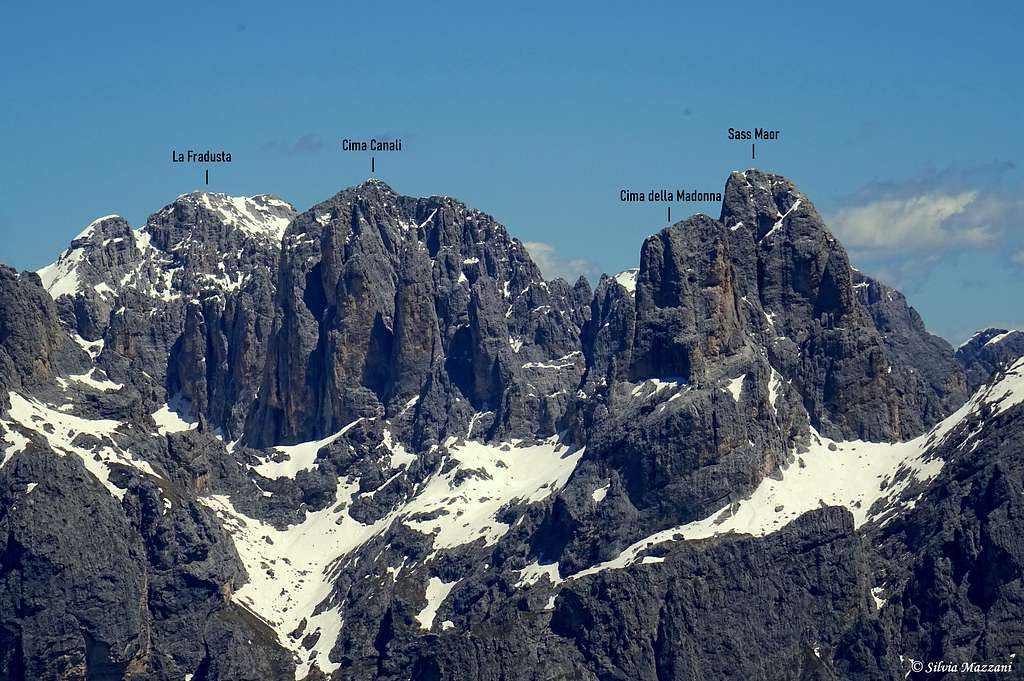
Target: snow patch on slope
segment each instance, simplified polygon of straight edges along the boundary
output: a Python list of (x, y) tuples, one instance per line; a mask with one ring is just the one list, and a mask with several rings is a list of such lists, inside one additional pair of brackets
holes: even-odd
[(614, 276), (616, 282), (630, 293), (635, 293), (636, 283), (639, 272), (639, 268), (632, 268), (619, 273)]
[[(2, 441), (8, 444), (0, 452), (0, 469), (14, 456), (25, 449), (30, 440), (23, 435), (9, 427), (5, 427), (5, 431)], [(4, 426), (9, 426), (10, 422), (0, 421)]]
[(1000, 414), (1019, 404), (1024, 403), (1024, 357), (1018, 359), (1004, 372), (998, 378), (990, 387), (986, 387), (979, 390), (980, 395), (977, 399), (993, 407), (993, 416)]
[(742, 389), (746, 374), (740, 376), (729, 381), (726, 386), (727, 391), (731, 394), (735, 402), (739, 403), (742, 393)]
[(214, 213), (225, 223), (233, 226), (253, 237), (280, 242), (295, 210), (291, 205), (275, 197), (264, 195), (245, 197), (230, 196), (222, 193), (198, 192), (187, 196), (196, 200), (209, 210)]
[(545, 563), (541, 563), (534, 561), (519, 571), (520, 577), (515, 586), (519, 588), (531, 586), (546, 578), (553, 584), (559, 584), (562, 580), (559, 573), (558, 562)]
[[(450, 457), (458, 462), (445, 473), (434, 474), (407, 506), (403, 522), (411, 528), (434, 536), (434, 551), (457, 546), (483, 538), (486, 545), (495, 544), (510, 528), (494, 517), (502, 507), (514, 500), (526, 503), (542, 500), (563, 487), (583, 454), (583, 449), (569, 451), (552, 438), (537, 445), (504, 449), (492, 444), (471, 441), (450, 450)], [(439, 515), (429, 519), (416, 518), (420, 515)]]
[[(572, 579), (610, 569), (619, 569), (645, 561), (644, 552), (657, 545), (669, 541), (704, 539), (731, 533), (765, 536), (784, 527), (801, 515), (823, 505), (844, 506), (852, 513), (856, 528), (870, 521), (887, 522), (899, 511), (913, 508), (914, 500), (899, 502), (902, 493), (914, 482), (928, 482), (938, 475), (945, 462), (929, 452), (942, 444), (950, 434), (983, 404), (998, 414), (1024, 401), (1024, 361), (1022, 357), (992, 384), (981, 389), (962, 407), (923, 435), (907, 442), (883, 443), (856, 441), (837, 442), (822, 436), (812, 429), (812, 445), (808, 451), (797, 454), (798, 461), (783, 471), (781, 479), (765, 478), (750, 497), (734, 505), (727, 505), (707, 518), (661, 531), (636, 542), (615, 558), (572, 575)], [(976, 434), (967, 433), (963, 445)]]
[[(43, 285), (54, 300), (65, 295), (73, 295), (81, 290), (81, 284), (78, 272), (78, 267), (85, 257), (88, 246), (70, 247), (62, 253), (56, 261), (36, 271), (40, 277)], [(106, 220), (120, 218), (120, 215), (112, 214), (98, 218), (92, 222), (72, 239), (72, 244), (79, 240), (91, 237), (96, 227)], [(97, 288), (97, 292), (102, 295), (110, 290), (108, 286), (106, 289)]]
[[(295, 678), (302, 678), (313, 664), (328, 673), (334, 669), (327, 656), (341, 627), (340, 616), (336, 609), (328, 609), (316, 622), (308, 621), (305, 632), (314, 633), (319, 629), (325, 648), (318, 646), (312, 651), (307, 651), (288, 635), (329, 596), (333, 588), (331, 565), (335, 559), (352, 551), (385, 527), (383, 520), (373, 525), (364, 525), (353, 519), (345, 509), (358, 489), (358, 482), (351, 480), (339, 481), (335, 503), (320, 511), (308, 513), (303, 522), (282, 530), (237, 511), (226, 495), (214, 495), (200, 499), (220, 518), (232, 539), (249, 576), (249, 581), (232, 595), (232, 599), (263, 619), (276, 631), (281, 645), (292, 650), (299, 665)], [(332, 630), (334, 639), (327, 640)]]
[(106, 342), (102, 339), (94, 341), (88, 341), (86, 340), (76, 333), (71, 333), (71, 338), (84, 350), (85, 350), (92, 360), (95, 361), (103, 351)]
[(782, 377), (772, 366), (768, 389), (769, 395), (769, 403), (774, 413), (777, 413), (776, 403), (782, 386)]
[[(494, 445), (472, 441), (457, 445), (453, 437), (447, 441), (449, 460), (421, 485), (404, 505), (372, 524), (362, 524), (351, 517), (347, 510), (359, 493), (359, 481), (352, 477), (340, 479), (334, 503), (320, 511), (307, 513), (303, 521), (282, 530), (237, 511), (228, 496), (214, 495), (201, 499), (222, 519), (251, 579), (231, 597), (268, 623), (277, 632), (280, 643), (293, 651), (299, 664), (298, 679), (305, 675), (313, 664), (328, 673), (338, 667), (326, 658), (342, 625), (337, 607), (328, 607), (313, 619), (309, 615), (330, 596), (341, 559), (397, 523), (434, 536), (434, 551), (481, 540), (492, 546), (511, 528), (494, 516), (511, 501), (539, 502), (562, 488), (575, 468), (584, 450), (569, 450), (554, 437), (531, 446)], [(307, 617), (306, 633), (321, 632), (317, 644), (310, 652), (289, 636)], [(386, 437), (383, 445), (390, 447), (392, 464), (409, 464), (411, 455)]]
[(123, 385), (112, 381), (105, 377), (97, 378), (94, 375), (98, 368), (94, 367), (84, 374), (67, 376), (68, 379), (90, 387), (102, 392), (122, 390)]
[[(383, 436), (383, 446), (390, 451), (389, 462), (389, 467), (395, 469), (409, 466), (419, 457), (405, 449), (404, 445), (400, 442), (394, 440), (390, 431), (385, 429)], [(418, 397), (413, 399), (418, 400)]]
[(336, 433), (320, 440), (310, 441), (293, 445), (278, 446), (273, 449), (278, 453), (271, 456), (253, 469), (264, 477), (273, 479), (285, 477), (293, 479), (300, 471), (309, 470), (314, 466), (317, 454), (321, 448), (334, 442), (362, 420), (361, 418), (348, 424)]
[(1008, 337), (1016, 333), (1020, 333), (1020, 330), (1010, 330), (1008, 331), (994, 336), (985, 343), (986, 346), (1000, 343)]
[(181, 432), (193, 429), (198, 426), (198, 421), (192, 417), (190, 405), (187, 400), (176, 398), (158, 408), (151, 416), (156, 424), (158, 434), (163, 435), (170, 433)]
[(778, 219), (773, 226), (764, 236), (760, 241), (763, 241), (771, 236), (782, 227), (786, 218), (792, 213), (800, 207), (801, 203), (801, 199), (797, 199), (791, 207), (787, 210), (785, 214), (779, 213), (777, 214)]
[[(126, 492), (109, 481), (110, 468), (114, 463), (133, 467), (150, 476), (160, 477), (147, 462), (136, 458), (129, 452), (118, 446), (112, 437), (121, 423), (117, 421), (104, 419), (87, 419), (52, 409), (36, 400), (25, 398), (14, 392), (9, 392), (10, 404), (9, 417), (15, 422), (41, 435), (55, 452), (62, 455), (72, 455), (80, 457), (88, 471), (102, 483), (114, 497), (121, 500)], [(84, 435), (94, 437), (99, 443), (86, 444), (79, 438)], [(23, 449), (27, 441), (18, 445)]]
[(83, 248), (71, 248), (61, 254), (57, 261), (44, 267), (37, 271), (44, 287), (54, 300), (66, 295), (72, 295), (80, 291), (80, 282), (77, 269), (79, 264), (84, 258), (85, 252)]
[(521, 365), (522, 369), (556, 369), (573, 368), (577, 366), (577, 358), (582, 358), (582, 353), (579, 351), (573, 351), (551, 362), (528, 362)]
[[(809, 451), (799, 454), (799, 461), (783, 471), (781, 481), (766, 477), (751, 496), (735, 505), (726, 507), (704, 519), (661, 531), (634, 543), (615, 558), (577, 573), (574, 578), (612, 569), (620, 569), (640, 562), (648, 549), (665, 542), (703, 539), (731, 533), (764, 536), (781, 529), (800, 516), (825, 504), (843, 506), (852, 512), (857, 527), (878, 516), (870, 516), (869, 511), (875, 502), (884, 499), (891, 502), (914, 480), (934, 479), (944, 464), (939, 458), (926, 459), (921, 455), (925, 436), (905, 443), (834, 442), (813, 432), (814, 443)], [(896, 510), (889, 505), (885, 512)]]
[(437, 610), (447, 597), (458, 581), (446, 582), (437, 577), (431, 577), (429, 580), (425, 590), (426, 606), (415, 616), (421, 628), (429, 631), (433, 626), (437, 614)]
[[(635, 385), (630, 393), (630, 397), (639, 397), (646, 399), (657, 396), (664, 390), (677, 391), (688, 387), (686, 383), (682, 378), (676, 377), (664, 377), (660, 378), (649, 378)], [(675, 398), (678, 394), (678, 392), (671, 399)]]

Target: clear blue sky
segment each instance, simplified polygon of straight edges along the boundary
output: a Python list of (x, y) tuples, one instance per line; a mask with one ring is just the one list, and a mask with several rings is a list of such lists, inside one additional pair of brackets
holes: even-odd
[[(0, 168), (0, 260), (28, 270), (47, 264), (92, 218), (116, 211), (136, 225), (181, 193), (201, 188), (202, 168), (170, 163), (171, 148), (227, 149), (234, 162), (211, 168), (210, 190), (239, 194), (274, 193), (303, 209), (370, 174), (366, 156), (341, 153), (342, 137), (402, 136), (405, 152), (378, 156), (378, 174), (404, 194), (451, 194), (499, 218), (519, 238), (552, 246), (553, 269), (614, 272), (637, 264), (641, 239), (665, 225), (664, 205), (621, 205), (620, 188), (721, 189), (729, 170), (752, 166), (749, 145), (727, 141), (727, 127), (782, 129), (782, 141), (760, 145), (757, 166), (792, 177), (836, 225), (859, 267), (901, 285), (932, 328), (955, 341), (984, 324), (1024, 324), (1024, 246), (1021, 202), (1022, 12), (1018, 3), (987, 3), (971, 10), (962, 3), (728, 3), (712, 10), (673, 3), (383, 3), (234, 4), (208, 2), (6, 7), (0, 52), (4, 97), (0, 115), (4, 160)], [(921, 212), (922, 197), (947, 200), (946, 213)], [(900, 229), (872, 233), (871, 217), (900, 221)], [(717, 205), (691, 206), (717, 216)]]

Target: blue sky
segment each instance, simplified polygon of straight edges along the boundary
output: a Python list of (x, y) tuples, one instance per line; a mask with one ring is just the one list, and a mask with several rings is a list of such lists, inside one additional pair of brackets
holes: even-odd
[[(180, 193), (202, 188), (202, 168), (169, 162), (171, 149), (226, 149), (233, 154), (231, 165), (211, 167), (210, 189), (235, 194), (275, 193), (303, 209), (370, 175), (366, 155), (341, 153), (341, 138), (403, 137), (405, 152), (378, 156), (378, 175), (404, 194), (451, 194), (497, 217), (524, 241), (536, 243), (549, 274), (614, 272), (637, 264), (641, 240), (665, 225), (665, 206), (619, 203), (619, 189), (682, 188), (719, 191), (729, 171), (751, 166), (749, 145), (726, 140), (728, 127), (781, 129), (781, 141), (759, 145), (757, 167), (788, 175), (812, 198), (849, 249), (857, 266), (902, 288), (934, 331), (956, 341), (983, 325), (1024, 325), (1024, 253), (1020, 122), (1022, 106), (1021, 10), (1017, 3), (986, 3), (983, 11), (952, 3), (733, 3), (713, 8), (684, 7), (681, 3), (390, 3), (383, 4), (131, 3), (6, 8), (0, 52), (5, 100), (0, 112), (4, 161), (0, 166), (0, 261), (31, 270), (49, 262), (85, 224), (101, 214), (122, 213), (136, 226)], [(692, 208), (717, 215), (718, 205), (704, 204)]]

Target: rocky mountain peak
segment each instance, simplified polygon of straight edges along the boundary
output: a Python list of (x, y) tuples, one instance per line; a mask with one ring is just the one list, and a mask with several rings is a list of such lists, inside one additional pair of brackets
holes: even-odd
[(1015, 329), (989, 328), (977, 332), (956, 349), (956, 359), (966, 372), (968, 388), (973, 391), (990, 380), (1000, 370), (1009, 366), (1024, 355), (1024, 331)]
[[(1009, 539), (1020, 535), (1020, 456), (1024, 334), (998, 329), (983, 331), (957, 351), (930, 334), (902, 294), (855, 270), (810, 201), (787, 178), (752, 170), (729, 176), (720, 219), (696, 214), (645, 239), (638, 266), (597, 283), (545, 281), (522, 244), (492, 217), (449, 197), (406, 197), (374, 178), (299, 213), (276, 197), (191, 193), (160, 209), (137, 231), (115, 215), (92, 222), (40, 276), (0, 268), (0, 603), (0, 667), (18, 678), (151, 676), (155, 679), (351, 678), (378, 679), (500, 677), (528, 681), (539, 667), (568, 678), (713, 677), (731, 635), (759, 643), (756, 657), (729, 655), (731, 669), (755, 677), (766, 668), (818, 670), (824, 679), (862, 668), (864, 678), (903, 678), (897, 654), (982, 660), (973, 647), (935, 652), (937, 622), (956, 621), (957, 641), (987, 640), (1007, 654), (991, 613), (1016, 622), (1012, 586), (1021, 572)], [(969, 544), (948, 541), (964, 530)]]
[(134, 243), (134, 236), (130, 226), (124, 218), (116, 215), (109, 215), (93, 221), (72, 240), (68, 248), (52, 263), (42, 268), (37, 272), (44, 286), (54, 299), (76, 294), (88, 280), (90, 271), (103, 264), (108, 259), (105, 255), (130, 249)]
[(376, 193), (383, 196), (398, 196), (398, 193), (385, 181), (376, 177), (369, 177), (361, 183), (348, 188), (348, 189), (357, 193)]
[(381, 179), (372, 178), (360, 184), (344, 189), (334, 196), (308, 210), (294, 231), (296, 235), (321, 235), (323, 228), (330, 226), (326, 233), (331, 239), (342, 236), (348, 244), (360, 242), (364, 248), (375, 242), (394, 258), (408, 246), (418, 244), (427, 249), (429, 258), (443, 257), (452, 253), (469, 258), (477, 254), (485, 244), (497, 249), (509, 249), (515, 241), (493, 217), (448, 196), (414, 197), (401, 195)]
[(96, 219), (92, 222), (71, 241), (70, 248), (88, 245), (102, 245), (104, 240), (128, 236), (128, 232), (131, 228), (126, 219), (119, 215), (113, 214)]
[[(898, 439), (918, 432), (945, 414), (964, 397), (962, 372), (951, 359), (951, 350), (945, 342), (928, 334), (902, 297), (883, 293), (885, 307), (851, 266), (846, 251), (828, 229), (812, 202), (788, 178), (756, 170), (732, 173), (727, 180), (720, 220), (699, 214), (663, 229), (642, 244), (639, 272), (615, 277), (626, 297), (599, 286), (593, 318), (615, 330), (607, 339), (619, 350), (599, 347), (588, 350), (599, 362), (588, 371), (588, 380), (614, 369), (616, 380), (672, 379), (703, 385), (750, 363), (751, 357), (766, 356), (771, 369), (798, 392), (815, 428), (832, 437)], [(893, 402), (883, 416), (865, 406), (880, 399)], [(618, 356), (614, 366), (604, 366), (604, 356)], [(914, 388), (902, 391), (896, 388), (909, 382)]]
[(792, 181), (783, 176), (764, 172), (757, 169), (750, 169), (745, 171), (733, 171), (727, 180), (724, 193), (720, 221), (731, 227), (741, 224), (753, 231), (758, 242), (773, 231), (784, 216), (787, 217), (801, 206), (813, 211), (813, 207)]
[[(479, 423), (491, 432), (526, 428), (518, 419), (528, 411), (509, 402), (541, 400), (543, 395), (521, 383), (522, 369), (568, 356), (580, 357), (566, 365), (579, 372), (581, 359), (577, 342), (581, 313), (572, 288), (564, 282), (546, 282), (522, 245), (490, 216), (449, 197), (411, 197), (400, 195), (383, 182), (374, 179), (343, 191), (297, 216), (284, 239), (271, 361), (249, 433), (255, 443), (290, 441), (328, 434), (358, 416), (399, 412), (418, 399), (409, 436), (426, 443), (465, 426), (476, 409), (487, 414)], [(333, 374), (321, 374), (319, 386), (310, 386), (305, 376), (313, 363), (334, 366)], [(556, 411), (548, 413), (542, 432), (552, 433)], [(565, 403), (571, 381), (558, 399)]]
[(967, 352), (978, 349), (980, 347), (1014, 343), (1024, 339), (1024, 331), (1016, 329), (1010, 329), (994, 327), (989, 327), (975, 333), (966, 341), (957, 348), (958, 351)]
[(197, 191), (179, 196), (176, 200), (149, 218), (147, 226), (154, 238), (154, 243), (163, 250), (173, 250), (182, 240), (195, 239), (223, 239), (222, 232), (236, 230), (246, 238), (257, 240), (275, 246), (279, 243), (296, 212), (292, 205), (272, 195), (258, 195), (249, 197), (231, 196), (221, 193)]

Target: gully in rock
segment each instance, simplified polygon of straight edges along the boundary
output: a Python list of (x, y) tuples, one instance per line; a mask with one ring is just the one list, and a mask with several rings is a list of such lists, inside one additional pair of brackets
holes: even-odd
[[(1013, 663), (1024, 644), (1017, 623), (1024, 528), (1024, 340), (1011, 329), (987, 329), (957, 350), (927, 330), (902, 294), (856, 270), (808, 197), (787, 178), (754, 169), (730, 174), (722, 192), (621, 189), (621, 201), (722, 201), (719, 218), (695, 214), (639, 243), (639, 267), (592, 282), (546, 280), (524, 245), (490, 216), (449, 197), (403, 197), (380, 179), (350, 187), (302, 211), (273, 196), (182, 195), (134, 228), (116, 215), (92, 222), (51, 265), (33, 274), (0, 266), (0, 668), (0, 679), (451, 679), (626, 678), (903, 679), (917, 662), (970, 661), (976, 671)], [(344, 151), (399, 151), (402, 141), (354, 140), (343, 140)], [(221, 152), (172, 152), (185, 163)]]

